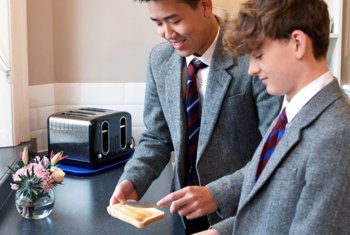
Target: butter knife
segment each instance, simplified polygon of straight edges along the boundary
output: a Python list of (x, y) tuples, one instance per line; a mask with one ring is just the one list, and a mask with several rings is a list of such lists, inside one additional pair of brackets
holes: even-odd
[(165, 204), (167, 205), (160, 206), (155, 203), (151, 202), (145, 202), (133, 200), (128, 200), (124, 203), (127, 205), (140, 208), (170, 208), (170, 204)]

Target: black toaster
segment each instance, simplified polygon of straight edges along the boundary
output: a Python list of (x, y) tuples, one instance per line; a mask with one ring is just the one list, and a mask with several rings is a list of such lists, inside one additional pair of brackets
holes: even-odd
[(131, 115), (127, 112), (96, 108), (88, 108), (90, 107), (70, 110), (53, 114), (49, 116), (47, 120), (48, 136), (48, 147), (49, 153), (63, 151), (64, 155), (68, 155), (68, 158), (63, 160), (62, 163), (88, 168), (95, 169), (113, 163), (124, 160), (131, 156), (133, 151), (132, 134), (131, 130), (132, 124)]

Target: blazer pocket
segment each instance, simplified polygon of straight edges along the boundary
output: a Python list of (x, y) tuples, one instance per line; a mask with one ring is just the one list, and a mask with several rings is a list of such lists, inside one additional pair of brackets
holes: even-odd
[(278, 180), (288, 181), (288, 180), (292, 181), (296, 179), (298, 176), (298, 169), (294, 167), (280, 167), (279, 169), (278, 167), (273, 177)]

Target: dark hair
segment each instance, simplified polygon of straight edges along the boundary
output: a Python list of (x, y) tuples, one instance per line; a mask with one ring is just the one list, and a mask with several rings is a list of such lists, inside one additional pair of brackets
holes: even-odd
[(289, 39), (293, 30), (301, 30), (311, 38), (313, 47), (313, 53), (316, 59), (326, 56), (329, 43), (329, 26), (330, 22), (327, 4), (322, 0), (250, 0), (242, 4), (237, 17), (232, 22), (224, 37), (224, 44), (229, 53), (234, 56), (238, 56), (251, 53), (253, 50), (260, 49), (265, 39), (269, 38), (273, 40), (278, 39)]
[[(193, 8), (194, 9), (196, 9), (199, 1), (201, 0), (178, 0), (179, 2), (183, 2), (187, 4)], [(145, 2), (154, 1), (158, 1), (156, 0), (133, 0), (135, 1), (139, 1), (140, 3)]]

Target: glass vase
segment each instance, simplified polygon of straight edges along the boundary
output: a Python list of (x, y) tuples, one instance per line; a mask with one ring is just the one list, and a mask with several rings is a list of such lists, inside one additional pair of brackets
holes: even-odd
[(21, 216), (27, 219), (41, 219), (47, 217), (52, 211), (54, 206), (55, 200), (54, 192), (52, 188), (47, 191), (47, 194), (35, 200), (31, 200), (31, 199), (16, 191), (15, 200), (17, 210)]

